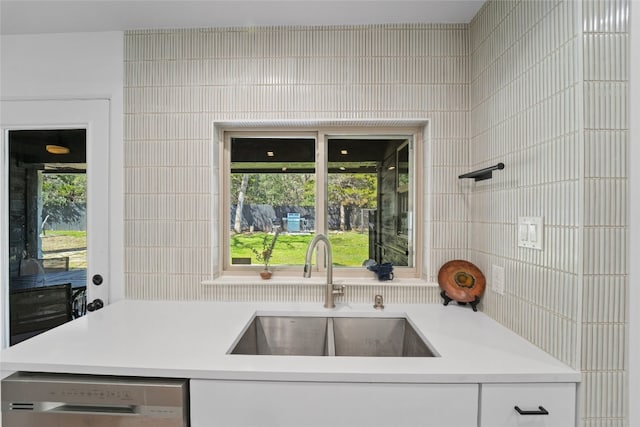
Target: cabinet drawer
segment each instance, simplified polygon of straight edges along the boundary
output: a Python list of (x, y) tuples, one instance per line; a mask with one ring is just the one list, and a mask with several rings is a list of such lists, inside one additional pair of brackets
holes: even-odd
[[(480, 427), (517, 427), (521, 426), (532, 427), (566, 427), (575, 426), (576, 408), (576, 383), (529, 383), (527, 384), (485, 384), (481, 385), (480, 414)], [(514, 408), (518, 407), (522, 413)]]
[(477, 427), (478, 384), (403, 384), (381, 383), (334, 383), (190, 380), (191, 414), (191, 427), (328, 427), (353, 427), (357, 426), (380, 427)]

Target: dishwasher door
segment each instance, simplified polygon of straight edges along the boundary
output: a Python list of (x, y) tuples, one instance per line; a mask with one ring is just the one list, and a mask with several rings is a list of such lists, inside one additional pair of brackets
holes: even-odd
[(2, 380), (2, 425), (9, 427), (137, 427), (189, 427), (188, 380), (166, 379), (58, 374), (51, 374), (18, 372)]

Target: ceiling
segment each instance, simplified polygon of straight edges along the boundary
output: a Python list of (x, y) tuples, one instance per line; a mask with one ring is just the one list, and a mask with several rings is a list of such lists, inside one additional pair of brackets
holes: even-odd
[(485, 0), (198, 0), (174, 0), (170, 1), (148, 0), (115, 1), (93, 0), (59, 1), (55, 0), (0, 0), (0, 34), (18, 34), (111, 31), (156, 28), (231, 27), (264, 26), (288, 26), (349, 25), (413, 23), (468, 23), (478, 11)]
[[(231, 144), (231, 173), (314, 173), (316, 157), (316, 142), (314, 138), (279, 138), (233, 137)], [(376, 173), (379, 167), (392, 152), (394, 162), (396, 149), (406, 142), (406, 138), (391, 139), (381, 138), (329, 138), (327, 147), (328, 173)]]
[[(9, 138), (10, 156), (12, 160), (16, 161), (19, 167), (40, 169), (49, 172), (84, 172), (86, 168), (86, 129), (38, 129), (36, 130), (12, 130), (8, 132)], [(48, 144), (68, 148), (69, 152), (65, 154), (51, 154), (47, 149)]]

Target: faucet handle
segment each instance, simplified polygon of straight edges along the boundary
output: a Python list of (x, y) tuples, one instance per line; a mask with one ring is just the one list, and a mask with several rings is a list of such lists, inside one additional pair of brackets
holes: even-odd
[(345, 287), (346, 286), (342, 285), (333, 284), (333, 289), (332, 293), (335, 295), (343, 296), (344, 295)]
[(384, 309), (383, 299), (382, 295), (375, 295), (374, 300), (374, 308), (379, 310)]

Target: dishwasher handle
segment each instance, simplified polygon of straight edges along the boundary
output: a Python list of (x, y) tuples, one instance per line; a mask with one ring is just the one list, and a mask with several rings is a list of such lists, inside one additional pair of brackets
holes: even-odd
[(136, 416), (166, 418), (181, 418), (183, 415), (183, 408), (178, 406), (131, 405), (121, 404), (72, 403), (66, 402), (3, 402), (3, 411), (57, 414), (109, 415), (126, 416)]
[(97, 415), (140, 415), (137, 410), (137, 407), (133, 405), (106, 405), (84, 404), (73, 404), (66, 403), (62, 404), (58, 404), (45, 412), (64, 413), (90, 414)]
[(2, 410), (7, 411), (29, 413), (67, 413), (107, 415), (140, 415), (140, 407), (134, 405), (88, 404), (75, 403), (53, 402), (40, 401), (42, 402), (3, 402)]

